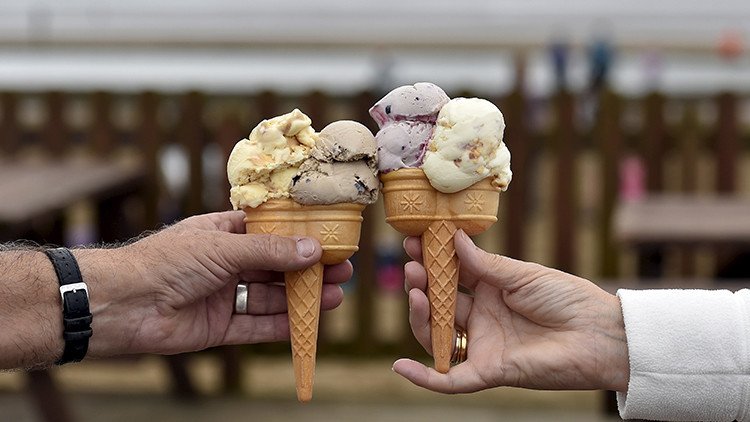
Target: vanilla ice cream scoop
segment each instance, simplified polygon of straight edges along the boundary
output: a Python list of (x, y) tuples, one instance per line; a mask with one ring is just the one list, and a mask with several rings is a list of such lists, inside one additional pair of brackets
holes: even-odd
[(289, 190), (302, 162), (308, 158), (312, 147), (316, 144), (318, 136), (312, 127), (310, 118), (296, 108), (290, 113), (263, 121), (255, 127), (247, 138), (239, 141), (230, 154), (227, 165), (228, 179), (231, 185), (230, 200), (235, 209), (247, 207), (256, 207), (269, 199), (289, 197)]
[(505, 126), (503, 115), (497, 107), (487, 100), (476, 98), (454, 98), (443, 106), (438, 115), (435, 129), (426, 151), (422, 169), (434, 188), (445, 193), (452, 193), (462, 190), (487, 177), (492, 177), (492, 185), (504, 192), (513, 177), (510, 167), (510, 153), (502, 139)]

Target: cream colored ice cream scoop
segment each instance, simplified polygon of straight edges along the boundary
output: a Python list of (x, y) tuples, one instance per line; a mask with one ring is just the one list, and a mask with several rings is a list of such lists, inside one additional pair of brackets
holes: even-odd
[(264, 120), (255, 127), (247, 138), (237, 142), (230, 154), (227, 164), (227, 175), (231, 186), (230, 199), (235, 209), (247, 207), (256, 207), (268, 199), (289, 197), (289, 190), (292, 178), (296, 175), (302, 162), (309, 157), (310, 151), (317, 141), (317, 135), (312, 127), (310, 118), (296, 108), (291, 112), (268, 120)]
[(513, 177), (510, 167), (510, 153), (503, 140), (505, 125), (503, 115), (497, 107), (487, 100), (476, 98), (456, 98), (449, 101), (439, 112), (434, 133), (429, 143), (422, 168), (433, 187), (444, 193), (452, 193), (467, 188), (485, 178), (490, 177), (493, 185), (504, 192)]

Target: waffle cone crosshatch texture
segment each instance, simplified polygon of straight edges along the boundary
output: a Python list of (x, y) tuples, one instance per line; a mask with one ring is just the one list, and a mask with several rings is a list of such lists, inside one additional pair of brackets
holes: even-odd
[(432, 343), (436, 369), (443, 373), (448, 371), (452, 352), (458, 281), (459, 261), (455, 253), (453, 239), (456, 231), (461, 228), (469, 235), (475, 235), (483, 232), (496, 222), (499, 202), (499, 191), (491, 183), (488, 177), (463, 190), (449, 194), (440, 192), (433, 188), (421, 169), (401, 169), (380, 175), (383, 186), (382, 190), (385, 206), (386, 222), (404, 235), (422, 236), (423, 257), (428, 276), (428, 295), (430, 302)]
[(327, 205), (301, 205), (290, 199), (272, 199), (255, 208), (244, 208), (246, 229), (248, 234), (263, 234), (308, 236), (319, 240), (323, 250), (321, 261), (317, 264), (304, 270), (289, 272), (285, 274), (293, 362), (298, 399), (303, 402), (311, 400), (314, 380), (323, 275), (323, 265), (330, 265), (343, 262), (354, 254), (358, 248), (364, 205), (347, 203)]

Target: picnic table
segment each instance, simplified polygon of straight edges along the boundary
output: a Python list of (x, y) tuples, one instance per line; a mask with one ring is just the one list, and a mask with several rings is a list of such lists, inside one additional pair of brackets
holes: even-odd
[(622, 245), (635, 248), (638, 258), (638, 276), (643, 277), (660, 277), (663, 273), (663, 254), (665, 248), (673, 246), (708, 246), (750, 248), (750, 199), (736, 196), (722, 195), (701, 196), (695, 195), (666, 195), (649, 196), (639, 200), (620, 203), (614, 213), (614, 230), (616, 240)]
[[(0, 241), (14, 240), (18, 235), (24, 234), (40, 219), (59, 217), (68, 207), (83, 200), (88, 200), (100, 205), (114, 198), (118, 198), (135, 191), (144, 178), (144, 170), (142, 165), (134, 160), (99, 159), (91, 157), (82, 156), (57, 159), (34, 158), (23, 160), (12, 160), (0, 158), (0, 224)], [(112, 223), (107, 216), (101, 216), (99, 223), (104, 226)], [(99, 227), (106, 231), (108, 227)]]

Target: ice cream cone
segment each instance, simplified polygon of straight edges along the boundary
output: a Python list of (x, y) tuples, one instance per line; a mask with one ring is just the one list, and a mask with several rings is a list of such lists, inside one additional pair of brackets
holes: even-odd
[(423, 259), (428, 275), (428, 296), (430, 301), (432, 345), (435, 367), (439, 372), (446, 373), (449, 369), (453, 343), (459, 264), (453, 244), (455, 230), (462, 229), (469, 235), (475, 235), (484, 231), (497, 221), (499, 193), (488, 178), (458, 192), (449, 194), (440, 192), (433, 188), (422, 170), (409, 168), (382, 174), (381, 178), (387, 223), (403, 234), (411, 236), (422, 236)]
[(265, 233), (285, 236), (296, 235), (316, 238), (321, 244), (323, 253), (320, 263), (304, 270), (285, 273), (285, 277), (294, 369), (298, 401), (307, 402), (312, 398), (312, 394), (315, 366), (323, 275), (323, 265), (337, 264), (343, 262), (358, 250), (363, 205), (348, 203), (325, 205), (301, 205), (290, 199), (272, 199), (254, 208), (245, 208), (245, 221), (247, 233), (258, 234)]

